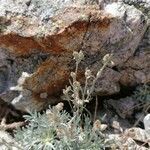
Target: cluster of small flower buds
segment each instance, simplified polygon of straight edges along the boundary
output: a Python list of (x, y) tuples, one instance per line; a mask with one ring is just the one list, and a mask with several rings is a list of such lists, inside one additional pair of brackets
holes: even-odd
[(88, 80), (92, 75), (91, 70), (90, 70), (87, 68), (86, 67), (85, 76)]
[(66, 87), (66, 89), (63, 89), (63, 94), (66, 95), (68, 94), (71, 89), (71, 86), (67, 86), (69, 87)]
[(108, 64), (108, 61), (113, 67), (114, 63), (113, 61), (111, 61), (113, 55), (111, 54), (106, 54), (103, 58), (103, 64)]
[(74, 51), (73, 54), (74, 58), (76, 61), (76, 62), (80, 63), (82, 59), (83, 60), (84, 59), (84, 55), (82, 51), (78, 52)]
[(71, 72), (70, 75), (72, 78), (74, 82), (76, 79), (76, 73), (75, 72)]
[[(82, 51), (78, 52), (73, 52), (73, 55), (76, 62), (76, 68), (75, 72), (71, 72), (70, 76), (72, 77), (72, 81), (70, 81), (70, 86), (66, 87), (67, 88), (63, 90), (64, 98), (73, 103), (74, 109), (75, 107), (78, 111), (81, 107), (81, 110), (84, 110), (82, 109), (85, 103), (89, 103), (89, 102), (91, 99), (91, 95), (94, 90), (94, 87), (98, 78), (100, 77), (104, 69), (110, 61), (112, 55), (108, 54), (104, 56), (103, 61), (104, 64), (101, 69), (100, 69), (95, 77), (92, 74), (91, 70), (87, 68), (86, 67), (85, 74), (84, 74), (86, 79), (85, 82), (85, 86), (83, 87), (77, 79), (78, 66), (81, 61), (83, 60), (84, 56), (83, 52)], [(91, 79), (90, 83), (92, 81), (92, 86), (89, 87), (89, 79), (92, 78), (93, 80), (93, 82)]]
[(63, 110), (64, 105), (61, 101), (61, 103), (58, 103), (55, 107), (59, 112)]

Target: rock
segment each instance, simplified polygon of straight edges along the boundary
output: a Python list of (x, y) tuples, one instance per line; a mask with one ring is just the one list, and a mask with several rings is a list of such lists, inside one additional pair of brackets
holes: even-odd
[(6, 106), (7, 106), (5, 101), (3, 101), (0, 97), (0, 122), (1, 120), (5, 115), (7, 109)]
[(139, 9), (148, 16), (150, 17), (150, 0), (139, 0), (141, 1), (137, 0), (122, 0), (123, 2), (130, 5), (134, 5), (137, 9)]
[(136, 51), (134, 57), (128, 59), (128, 60), (124, 65), (121, 70), (121, 76), (120, 80), (121, 84), (128, 86), (134, 86), (138, 84), (145, 83), (150, 83), (150, 25), (147, 29), (146, 33), (145, 33), (143, 38), (142, 40), (139, 44), (139, 46)]
[(133, 128), (127, 129), (124, 134), (129, 137), (135, 140), (140, 141), (144, 143), (147, 143), (146, 131), (140, 128), (134, 127)]
[(0, 130), (0, 149), (3, 150), (11, 150), (9, 149), (13, 150), (17, 150), (22, 149), (16, 141), (5, 131)]
[[(108, 3), (104, 1), (101, 3), (95, 2), (93, 3), (89, 0), (78, 1), (66, 0), (55, 0), (51, 1), (47, 0), (35, 1), (22, 1), (18, 0), (14, 1), (0, 0), (0, 32), (0, 63), (2, 62), (8, 67), (9, 73), (9, 79), (6, 79), (8, 84), (7, 88), (2, 89), (2, 93), (9, 91), (10, 87), (15, 87), (19, 78), (24, 71), (32, 75), (23, 82), (21, 94), (17, 97), (17, 101), (20, 101), (27, 102), (27, 104), (23, 103), (18, 109), (28, 110), (26, 107), (33, 104), (33, 109), (42, 109), (46, 103), (52, 102), (53, 97), (61, 94), (62, 90), (68, 82), (68, 80), (70, 73), (74, 68), (75, 63), (72, 59), (72, 52), (82, 50), (85, 55), (85, 59), (79, 67), (79, 77), (83, 83), (84, 75), (84, 71), (85, 67), (90, 68), (95, 75), (102, 65), (101, 60), (107, 53), (114, 53), (112, 60), (114, 63), (106, 68), (101, 78), (97, 82), (95, 92), (95, 94), (102, 95), (110, 95), (119, 92), (120, 88), (120, 83), (124, 85), (135, 83), (149, 82), (149, 65), (144, 67), (146, 61), (149, 60), (149, 54), (142, 56), (144, 50), (140, 51), (140, 55), (135, 56), (137, 48), (148, 26), (148, 18), (139, 10), (132, 6), (119, 2)], [(144, 60), (142, 64), (142, 70), (137, 70), (131, 69), (136, 78), (130, 81), (126, 81), (126, 78), (129, 74), (128, 69), (133, 67), (128, 67), (128, 65), (133, 60), (137, 61), (141, 59)], [(23, 94), (23, 91), (30, 91), (30, 98), (27, 94)], [(47, 93), (44, 99), (42, 93)], [(101, 8), (98, 4), (99, 4), (103, 7)], [(142, 73), (142, 78), (140, 77)]]
[(141, 145), (139, 145), (130, 137), (125, 137), (118, 134), (109, 134), (108, 137), (107, 142), (110, 143), (111, 143), (111, 140), (113, 144), (109, 144), (111, 145), (111, 148), (118, 149), (126, 149), (131, 150), (135, 149), (140, 150), (147, 150), (149, 149)]
[[(135, 54), (136, 55), (132, 58), (131, 58), (125, 63), (123, 68), (125, 68), (120, 72), (121, 74), (120, 83), (127, 86), (134, 86), (138, 84), (150, 83), (150, 50), (150, 43), (148, 44), (144, 44), (144, 46), (141, 46), (140, 44), (139, 48)], [(149, 35), (150, 33), (150, 28), (149, 30)], [(150, 37), (149, 40), (150, 42)], [(142, 49), (143, 47), (143, 51)]]
[[(107, 95), (111, 95), (117, 93), (119, 93), (120, 89), (120, 86), (118, 82), (120, 80), (121, 76), (122, 75), (118, 72), (110, 68), (106, 68), (103, 72), (101, 77), (97, 80), (95, 87), (95, 91), (96, 95), (104, 96)], [(96, 70), (97, 66), (98, 65), (93, 65), (91, 70)], [(109, 88), (109, 92), (108, 90)]]
[[(150, 130), (150, 114), (147, 114), (144, 119), (143, 121), (144, 121), (145, 130), (148, 131)], [(150, 133), (149, 136), (150, 138)]]
[(123, 146), (125, 150), (126, 149), (133, 150), (133, 149), (140, 150), (147, 150), (149, 149), (144, 146), (140, 145), (139, 145), (131, 138), (127, 138), (126, 142), (124, 144), (123, 142), (122, 148)]
[(137, 102), (131, 97), (125, 97), (127, 98), (122, 98), (118, 100), (115, 100), (111, 99), (106, 101), (108, 106), (113, 108), (118, 114), (120, 117), (125, 119), (126, 118), (132, 118), (132, 116), (134, 112), (135, 109), (133, 109), (137, 104)]
[(146, 134), (148, 141), (149, 147), (150, 145), (150, 114), (147, 114), (144, 119), (145, 120), (143, 120), (146, 133)]
[(0, 84), (1, 82), (0, 87), (0, 95), (2, 93), (7, 89), (8, 85), (8, 68), (6, 66), (2, 66), (1, 68), (0, 66)]
[(39, 97), (35, 95), (33, 95), (32, 91), (23, 88), (23, 85), (27, 78), (28, 78), (32, 75), (25, 72), (23, 72), (20, 78), (19, 77), (17, 84), (18, 82), (17, 86), (9, 88), (11, 89), (9, 90), (20, 92), (20, 94), (16, 97), (13, 99), (12, 100), (11, 105), (12, 103), (14, 107), (21, 111), (27, 112), (35, 110), (40, 111), (42, 107), (43, 108), (49, 105), (50, 104), (55, 104), (60, 101), (60, 99), (55, 97), (51, 97), (52, 100), (49, 100), (49, 98), (47, 94), (48, 93), (41, 93), (39, 96)]

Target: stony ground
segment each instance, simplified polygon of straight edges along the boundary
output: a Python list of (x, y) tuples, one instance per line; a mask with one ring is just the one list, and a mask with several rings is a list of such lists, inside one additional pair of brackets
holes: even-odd
[[(45, 110), (50, 105), (54, 105), (62, 101), (62, 91), (69, 82), (70, 73), (75, 69), (75, 62), (72, 56), (73, 51), (78, 51), (82, 50), (84, 54), (84, 59), (81, 63), (78, 69), (78, 78), (83, 86), (85, 78), (85, 68), (90, 69), (95, 76), (105, 62), (101, 61), (106, 54), (113, 54), (112, 58), (110, 62), (103, 71), (102, 74), (95, 84), (95, 88), (92, 94), (93, 100), (87, 107), (93, 117), (101, 120), (107, 127), (104, 133), (108, 133), (111, 138), (118, 142), (117, 144), (125, 147), (121, 149), (149, 149), (150, 145), (150, 76), (150, 0), (125, 0), (112, 1), (108, 0), (95, 1), (87, 0), (50, 0), (23, 0), (0, 0), (0, 80), (0, 145), (2, 134), (8, 141), (12, 141), (12, 137), (7, 135), (6, 131), (1, 131), (1, 129), (8, 131), (12, 134), (17, 127), (26, 125), (21, 115), (28, 113), (29, 109), (33, 109), (37, 111)], [(95, 96), (99, 98), (95, 101)], [(68, 105), (64, 108), (68, 110)]]

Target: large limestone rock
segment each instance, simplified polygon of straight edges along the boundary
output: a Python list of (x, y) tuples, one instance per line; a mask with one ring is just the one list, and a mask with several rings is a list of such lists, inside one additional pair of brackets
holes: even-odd
[(128, 61), (125, 62), (123, 67), (122, 67), (120, 72), (121, 74), (121, 78), (120, 80), (121, 84), (128, 86), (135, 86), (136, 84), (143, 83), (150, 83), (150, 26), (149, 26), (142, 40), (139, 44), (139, 46), (137, 50), (135, 51), (134, 56), (129, 58)]
[(8, 135), (10, 134), (5, 131), (1, 130), (0, 131), (0, 149), (3, 150), (11, 150), (9, 149), (13, 150), (17, 150), (21, 149), (21, 145), (20, 147), (19, 143), (16, 142), (11, 135)]
[[(15, 0), (0, 0), (0, 48), (0, 67), (2, 67), (0, 74), (2, 78), (0, 78), (1, 85), (0, 86), (1, 98), (9, 102), (13, 100), (13, 104), (19, 109), (26, 110), (30, 108), (41, 109), (45, 104), (57, 102), (60, 99), (53, 98), (60, 96), (62, 90), (68, 82), (68, 80), (70, 73), (74, 68), (75, 63), (72, 59), (72, 52), (81, 50), (85, 53), (85, 58), (79, 69), (79, 75), (82, 80), (85, 67), (89, 67), (95, 74), (102, 66), (101, 60), (106, 53), (114, 53), (112, 60), (115, 63), (106, 68), (102, 76), (98, 81), (96, 85), (95, 93), (99, 95), (110, 95), (120, 91), (120, 84), (128, 86), (140, 83), (148, 83), (150, 80), (149, 76), (150, 72), (150, 66), (149, 62), (150, 58), (149, 47), (146, 46), (147, 50), (141, 48), (137, 49), (137, 48), (145, 33), (148, 27), (148, 17), (144, 15), (141, 11), (134, 7), (122, 2), (104, 3), (102, 0), (101, 3), (92, 2), (89, 0), (75, 0), (74, 2), (71, 0), (40, 0)], [(25, 79), (23, 83), (15, 88), (10, 88), (17, 85), (18, 78), (22, 75), (22, 72), (26, 72), (30, 74)], [(148, 32), (148, 39), (149, 37), (149, 30)], [(19, 93), (18, 97), (15, 96)]]

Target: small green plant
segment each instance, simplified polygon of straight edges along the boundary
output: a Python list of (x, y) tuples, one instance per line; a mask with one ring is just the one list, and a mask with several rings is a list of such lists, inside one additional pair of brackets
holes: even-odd
[(142, 118), (147, 114), (150, 109), (150, 85), (143, 84), (145, 85), (141, 86), (138, 86), (135, 91), (133, 97), (134, 98), (140, 102), (137, 107), (140, 108), (142, 108), (143, 115), (134, 123), (134, 126), (137, 126)]
[[(70, 79), (70, 86), (66, 87), (63, 91), (64, 95), (64, 99), (69, 102), (73, 112), (73, 115), (71, 115), (65, 111), (64, 111), (63, 107), (63, 103), (60, 103), (53, 107), (48, 109), (45, 114), (41, 114), (35, 111), (29, 115), (24, 116), (27, 122), (29, 122), (28, 126), (25, 127), (16, 131), (15, 140), (22, 146), (24, 150), (100, 150), (106, 148), (105, 137), (102, 133), (102, 129), (100, 121), (98, 120), (95, 121), (94, 124), (91, 122), (91, 118), (89, 116), (83, 115), (83, 110), (86, 109), (86, 105), (91, 99), (92, 92), (94, 91), (94, 87), (97, 80), (101, 75), (104, 69), (110, 60), (111, 55), (106, 55), (104, 58), (104, 64), (98, 72), (96, 76), (93, 76), (90, 70), (86, 68), (85, 75), (85, 85), (81, 86), (80, 82), (77, 79), (78, 69), (79, 63), (83, 60), (84, 56), (81, 50), (80, 52), (74, 52), (73, 55), (76, 62), (76, 67), (75, 72), (71, 72), (72, 81)], [(90, 87), (88, 84), (90, 79), (92, 79), (92, 84)]]
[(134, 94), (134, 98), (138, 100), (143, 108), (143, 111), (147, 113), (147, 112), (150, 108), (150, 85), (146, 85), (145, 83), (145, 85), (137, 87), (135, 93)]
[(80, 117), (79, 117), (75, 120), (67, 113), (65, 111), (61, 111), (62, 107), (62, 103), (60, 103), (51, 109), (50, 107), (46, 113), (42, 115), (36, 112), (32, 113), (29, 117), (29, 115), (24, 117), (28, 122), (29, 120), (29, 125), (26, 127), (17, 131), (15, 135), (15, 139), (22, 146), (24, 150), (80, 150), (99, 150), (104, 148), (104, 137), (98, 127), (93, 128), (90, 121), (88, 117), (85, 117), (85, 124), (84, 128), (80, 126)]
[[(76, 65), (75, 72), (71, 72), (70, 77), (71, 75), (72, 80), (68, 80), (70, 81), (70, 86), (66, 87), (67, 88), (63, 90), (64, 97), (63, 98), (68, 101), (71, 107), (74, 114), (74, 118), (77, 115), (82, 115), (83, 110), (86, 109), (86, 103), (88, 103), (90, 102), (92, 98), (92, 94), (94, 91), (95, 86), (96, 82), (100, 76), (101, 76), (103, 71), (106, 67), (110, 61), (110, 60), (112, 56), (107, 54), (103, 59), (103, 65), (99, 71), (97, 72), (96, 76), (92, 75), (92, 71), (87, 68), (85, 70), (85, 81), (84, 85), (81, 85), (79, 81), (77, 80), (78, 68), (80, 62), (85, 58), (81, 50), (78, 54), (78, 52), (74, 52), (73, 55), (76, 62)], [(70, 103), (71, 101), (72, 103), (72, 104)], [(73, 107), (72, 105), (73, 103)]]

